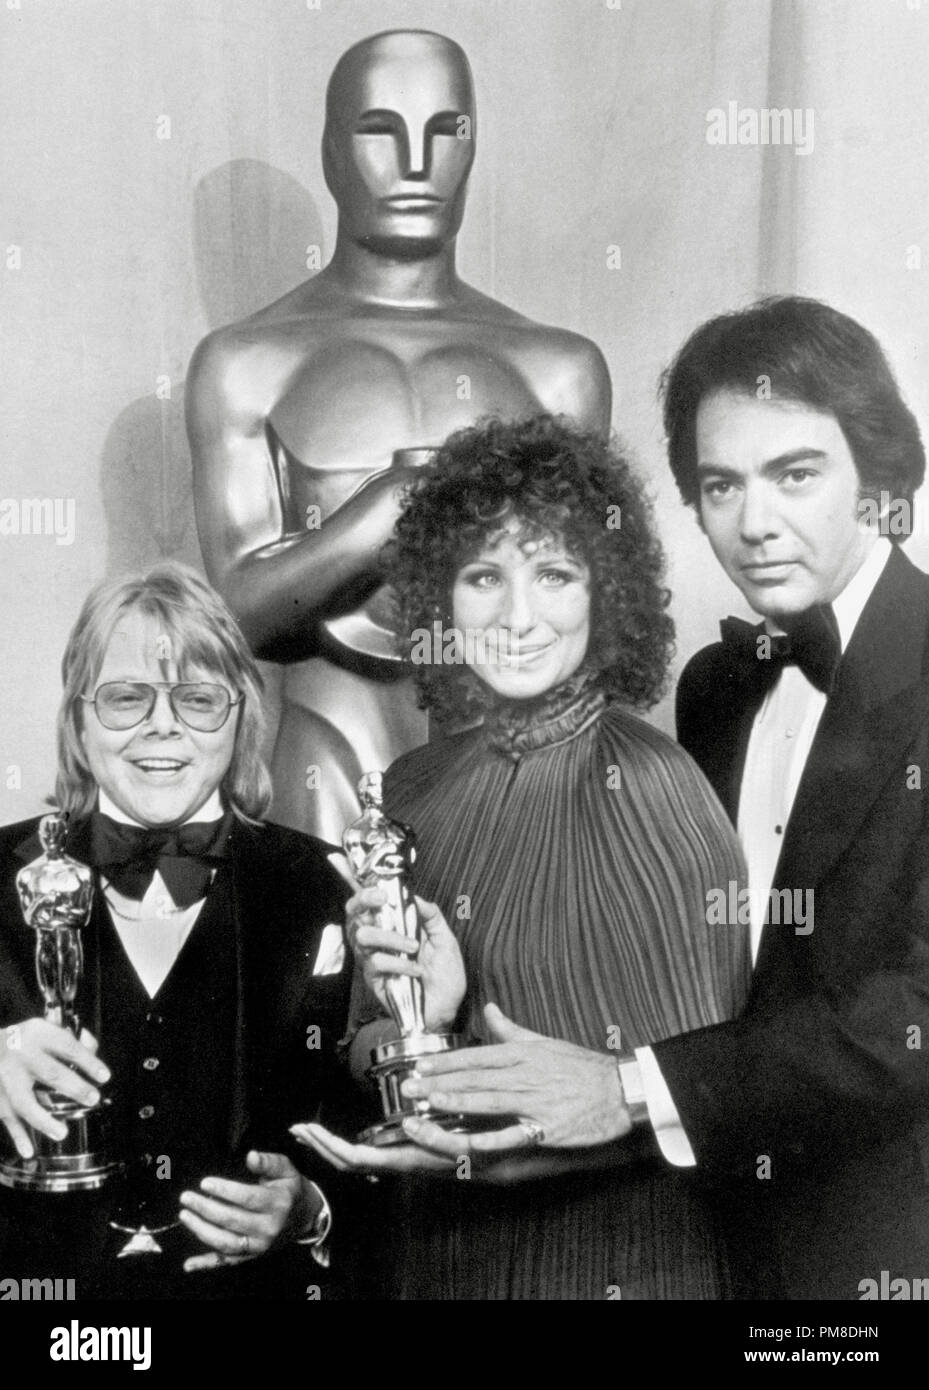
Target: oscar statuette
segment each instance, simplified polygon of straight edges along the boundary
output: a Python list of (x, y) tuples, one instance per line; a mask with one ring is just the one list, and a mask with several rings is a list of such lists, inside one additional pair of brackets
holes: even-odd
[[(403, 1119), (415, 1116), (426, 1118), (448, 1130), (459, 1131), (467, 1127), (463, 1116), (433, 1111), (426, 1100), (411, 1100), (401, 1095), (401, 1083), (415, 1074), (419, 1059), (461, 1046), (456, 1034), (429, 1032), (424, 1021), (424, 1000), (422, 980), (398, 974), (385, 983), (390, 1011), (401, 1035), (374, 1048), (369, 1073), (378, 1083), (384, 1119), (362, 1132), (360, 1142), (381, 1146), (410, 1142), (402, 1128)], [(357, 785), (364, 813), (343, 832), (343, 847), (359, 886), (365, 888), (378, 887), (388, 900), (379, 913), (381, 927), (418, 942), (420, 938), (418, 916), (412, 889), (412, 868), (415, 857), (415, 840), (411, 829), (387, 818), (382, 808), (382, 773), (366, 773)]]
[[(26, 924), (36, 933), (36, 972), (45, 1007), (45, 1020), (68, 1029), (79, 1039), (81, 1028), (75, 1005), (83, 970), (81, 930), (89, 920), (93, 893), (92, 869), (64, 854), (68, 816), (57, 812), (44, 816), (37, 829), (44, 852), (17, 873), (16, 884)], [(103, 1142), (108, 1099), (91, 1106), (77, 1102), (47, 1087), (36, 1084), (36, 1099), (69, 1131), (63, 1140), (54, 1140), (28, 1126), (35, 1156), (27, 1159), (21, 1157), (0, 1159), (0, 1185), (43, 1192), (75, 1192), (100, 1188), (122, 1165), (106, 1158)], [(15, 1046), (15, 1035), (6, 1045)]]

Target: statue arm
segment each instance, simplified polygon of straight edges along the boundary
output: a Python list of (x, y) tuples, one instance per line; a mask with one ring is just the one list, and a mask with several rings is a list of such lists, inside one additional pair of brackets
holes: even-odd
[(269, 451), (265, 426), (271, 402), (257, 401), (246, 348), (236, 349), (214, 334), (202, 342), (193, 356), (187, 379), (186, 412), (193, 467), (193, 489), (198, 532), (207, 575), (232, 608), (257, 656), (271, 660), (299, 660), (313, 651), (315, 625), (336, 610), (334, 600), (353, 584), (375, 579), (378, 552), (392, 532), (399, 510), (402, 491), (413, 475), (412, 470), (396, 468), (373, 475), (363, 487), (313, 529), (287, 533), (275, 467)]

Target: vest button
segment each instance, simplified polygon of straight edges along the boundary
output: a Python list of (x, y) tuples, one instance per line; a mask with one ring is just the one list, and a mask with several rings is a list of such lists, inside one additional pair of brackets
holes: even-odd
[(155, 1108), (151, 1105), (143, 1105), (138, 1112), (139, 1118), (144, 1119), (149, 1119), (155, 1114)]
[(146, 1057), (142, 1063), (143, 1068), (148, 1071), (154, 1071), (160, 1064), (160, 1059), (156, 1057)]

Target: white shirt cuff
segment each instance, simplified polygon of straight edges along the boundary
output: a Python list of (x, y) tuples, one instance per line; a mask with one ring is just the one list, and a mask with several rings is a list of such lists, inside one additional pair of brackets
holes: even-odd
[(639, 1065), (649, 1116), (662, 1155), (673, 1167), (696, 1167), (696, 1159), (670, 1092), (651, 1047), (643, 1047), (635, 1050), (635, 1055)]

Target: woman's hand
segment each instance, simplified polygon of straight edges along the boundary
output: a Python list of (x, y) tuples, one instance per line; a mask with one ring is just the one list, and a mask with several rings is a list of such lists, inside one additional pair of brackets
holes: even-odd
[(309, 1227), (320, 1208), (319, 1190), (298, 1172), (289, 1159), (281, 1154), (250, 1151), (246, 1159), (247, 1166), (257, 1177), (257, 1183), (245, 1183), (209, 1176), (200, 1183), (200, 1192), (186, 1191), (181, 1194), (180, 1220), (211, 1252), (185, 1260), (184, 1269), (189, 1272), (238, 1263), (264, 1254), (273, 1247), (296, 1237)]
[[(332, 1164), (336, 1169), (375, 1179), (381, 1175), (431, 1175), (502, 1186), (584, 1170), (614, 1169), (623, 1159), (615, 1144), (579, 1150), (543, 1150), (526, 1146), (525, 1135), (520, 1135), (519, 1146), (484, 1159), (467, 1153), (467, 1136), (442, 1130), (431, 1122), (422, 1120), (405, 1124), (410, 1143), (378, 1147), (347, 1142), (316, 1123), (292, 1126), (291, 1132), (299, 1141)], [(441, 1144), (441, 1152), (430, 1146), (437, 1142)], [(457, 1147), (462, 1151), (453, 1156), (451, 1150)]]
[(380, 1147), (350, 1143), (315, 1123), (293, 1125), (290, 1131), (300, 1143), (316, 1152), (340, 1171), (375, 1177), (380, 1174), (449, 1173), (455, 1170), (455, 1158), (439, 1155), (413, 1142)]
[(416, 897), (421, 937), (420, 944), (401, 934), (384, 929), (380, 922), (379, 909), (386, 905), (386, 896), (378, 889), (360, 889), (347, 903), (348, 935), (367, 984), (386, 1011), (390, 1012), (387, 983), (390, 979), (405, 975), (421, 979), (423, 984), (425, 1024), (430, 1031), (441, 1031), (453, 1025), (465, 994), (466, 980), (464, 966), (457, 940), (436, 905)]
[(94, 1106), (101, 1097), (93, 1084), (102, 1085), (110, 1079), (110, 1072), (96, 1055), (97, 1040), (85, 1029), (79, 1042), (69, 1030), (37, 1016), (5, 1028), (0, 1035), (0, 1118), (22, 1158), (33, 1158), (33, 1146), (24, 1124), (29, 1125), (53, 1140), (61, 1140), (68, 1134), (66, 1125), (55, 1119), (36, 1097), (35, 1085), (42, 1084), (83, 1105)]

